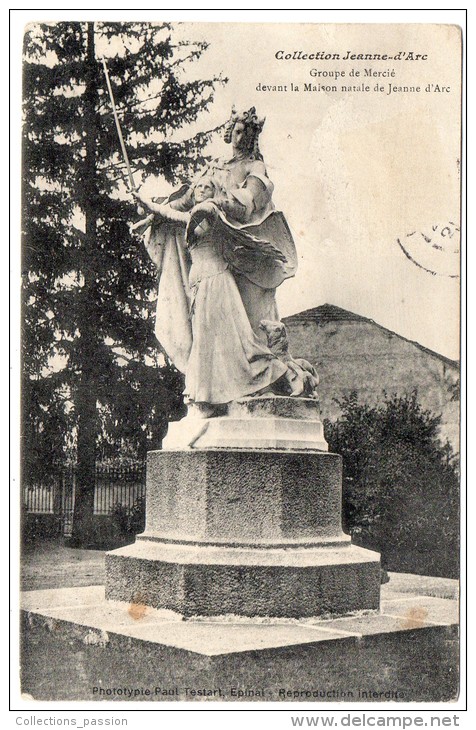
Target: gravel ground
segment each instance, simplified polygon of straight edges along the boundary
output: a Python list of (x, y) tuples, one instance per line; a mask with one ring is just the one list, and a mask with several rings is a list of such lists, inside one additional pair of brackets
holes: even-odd
[(390, 581), (387, 585), (389, 590), (393, 592), (414, 592), (420, 595), (424, 595), (449, 599), (457, 599), (459, 596), (459, 582), (453, 579), (427, 576), (404, 573), (399, 573), (389, 572)]
[(43, 589), (105, 584), (105, 551), (76, 549), (67, 546), (64, 539), (38, 540), (23, 547), (21, 558), (20, 579), (21, 590), (27, 591)]

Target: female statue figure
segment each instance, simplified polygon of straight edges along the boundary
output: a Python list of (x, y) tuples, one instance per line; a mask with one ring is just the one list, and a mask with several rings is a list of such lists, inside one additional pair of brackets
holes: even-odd
[(273, 186), (267, 175), (258, 145), (258, 137), (263, 125), (253, 108), (241, 115), (233, 111), (225, 133), (225, 141), (231, 142), (233, 155), (229, 160), (219, 159), (211, 162), (198, 176), (193, 185), (184, 187), (161, 205), (136, 194), (141, 204), (150, 210), (149, 217), (135, 226), (137, 230), (146, 230), (146, 247), (160, 272), (156, 325), (157, 337), (174, 364), (185, 374), (185, 392), (192, 403), (220, 406), (240, 397), (270, 390), (286, 392), (286, 383), (293, 371), (267, 346), (266, 335), (260, 322), (279, 320), (275, 300), (275, 288), (286, 278), (293, 275), (296, 267), (296, 255), (292, 238), (282, 215), (274, 211), (271, 198)]
[[(259, 136), (266, 121), (257, 117), (255, 107), (239, 114), (233, 106), (230, 118), (225, 128), (224, 141), (232, 146), (232, 158), (218, 158), (207, 165), (198, 177), (211, 175), (225, 193), (217, 203), (229, 225), (235, 228), (244, 229), (260, 238), (272, 241), (283, 254), (286, 260), (274, 263), (258, 258), (252, 262), (236, 260), (232, 264), (236, 281), (249, 319), (256, 336), (266, 342), (266, 338), (259, 326), (262, 320), (279, 320), (275, 297), (276, 286), (295, 274), (297, 267), (297, 254), (291, 234), (283, 215), (275, 211), (272, 196), (274, 186), (268, 176), (259, 147)], [(169, 204), (177, 210), (191, 210), (191, 189), (181, 190), (182, 194)]]

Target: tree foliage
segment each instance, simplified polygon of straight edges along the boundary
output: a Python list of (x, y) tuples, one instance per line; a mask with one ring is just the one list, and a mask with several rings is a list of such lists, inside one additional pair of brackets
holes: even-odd
[(203, 149), (214, 130), (187, 136), (186, 127), (197, 120), (205, 127), (203, 116), (211, 103), (218, 79), (189, 80), (182, 71), (206, 50), (206, 44), (174, 40), (174, 30), (168, 23), (102, 23), (61, 22), (29, 25), (24, 37), (23, 212), (23, 333), (24, 467), (30, 475), (65, 457), (65, 450), (73, 447), (77, 454), (80, 503), (89, 489), (97, 453), (111, 453), (125, 444), (142, 456), (148, 447), (159, 445), (167, 419), (176, 417), (182, 407), (180, 374), (165, 362), (153, 334), (156, 274), (139, 238), (130, 233), (128, 224), (137, 218), (136, 208), (126, 189), (124, 168), (100, 56), (106, 59), (136, 184), (149, 174), (160, 175), (169, 183), (181, 183), (205, 162)]
[(330, 450), (343, 456), (343, 523), (345, 531), (350, 532), (359, 543), (382, 552), (382, 564), (388, 568), (439, 575), (457, 576), (458, 572), (459, 480), (454, 456), (448, 443), (443, 445), (439, 439), (440, 417), (422, 409), (415, 391), (411, 396), (387, 396), (380, 405), (372, 406), (360, 402), (354, 392), (339, 403), (343, 415), (335, 423), (325, 422), (325, 431)]

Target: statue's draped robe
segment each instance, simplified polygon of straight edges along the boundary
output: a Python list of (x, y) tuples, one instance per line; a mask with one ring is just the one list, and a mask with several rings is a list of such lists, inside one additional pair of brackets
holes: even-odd
[(190, 256), (186, 246), (184, 235), (185, 227), (181, 221), (156, 221), (152, 215), (147, 219), (150, 224), (145, 233), (145, 244), (150, 257), (157, 267), (159, 276), (155, 326), (155, 335), (170, 359), (178, 370), (185, 374), (192, 344), (192, 332), (190, 312), (191, 306), (191, 295), (189, 283)]
[[(296, 267), (296, 254), (291, 235), (282, 214), (275, 211), (271, 201), (272, 184), (262, 172), (263, 164), (253, 173), (254, 161), (248, 160), (245, 165), (215, 161), (201, 174), (212, 176), (246, 208), (245, 222), (239, 222), (219, 213), (209, 232), (188, 247), (190, 228), (186, 231), (184, 212), (193, 206), (190, 190), (169, 199), (170, 218), (158, 220), (151, 216), (145, 221), (147, 250), (159, 271), (159, 281), (155, 332), (160, 343), (176, 367), (187, 375), (185, 392), (192, 401), (219, 404), (266, 389), (286, 372), (286, 366), (278, 360), (268, 348), (259, 324), (262, 319), (279, 319), (275, 299), (275, 288), (286, 278), (294, 274)], [(251, 175), (262, 181), (260, 199), (250, 197), (247, 181)]]
[[(263, 162), (251, 159), (227, 160), (220, 158), (211, 162), (201, 173), (201, 177), (210, 176), (219, 184), (246, 209), (245, 220), (238, 221), (228, 216), (228, 223), (232, 226), (273, 242), (286, 258), (286, 264), (274, 264), (268, 259), (262, 258), (249, 265), (245, 256), (240, 262), (238, 253), (230, 261), (248, 318), (257, 337), (266, 345), (266, 336), (259, 326), (261, 320), (279, 320), (275, 296), (276, 287), (285, 279), (294, 275), (297, 268), (297, 255), (293, 239), (283, 215), (275, 210), (272, 198), (274, 187), (268, 176)], [(251, 192), (249, 182), (257, 179), (262, 185), (261, 190)]]

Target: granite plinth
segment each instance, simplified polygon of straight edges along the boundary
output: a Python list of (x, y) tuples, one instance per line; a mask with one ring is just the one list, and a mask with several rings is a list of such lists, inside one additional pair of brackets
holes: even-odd
[(187, 616), (228, 613), (247, 616), (281, 616), (300, 617), (379, 609), (380, 567), (378, 554), (352, 545), (341, 529), (341, 457), (331, 453), (218, 449), (195, 450), (149, 452), (147, 471), (147, 515), (145, 532), (138, 537), (135, 544), (109, 553), (106, 557), (106, 598), (173, 610)]
[(342, 463), (339, 455), (327, 453), (316, 454), (285, 451), (233, 450), (209, 450), (149, 451), (147, 465), (147, 492), (146, 533), (169, 539), (251, 545), (262, 544), (267, 546), (327, 539), (350, 541), (341, 530), (341, 491)]

